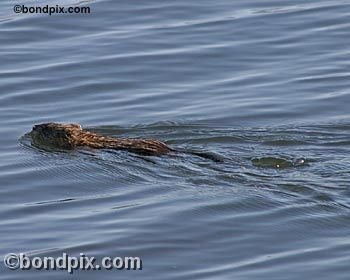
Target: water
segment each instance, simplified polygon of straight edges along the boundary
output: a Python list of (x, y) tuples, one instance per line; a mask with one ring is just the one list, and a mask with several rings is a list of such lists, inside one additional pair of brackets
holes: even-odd
[[(79, 252), (100, 259), (105, 256), (140, 256), (143, 262), (142, 271), (74, 271), (73, 278), (78, 279), (271, 279), (348, 279), (350, 258), (350, 202), (350, 159), (350, 125), (349, 104), (350, 72), (349, 1), (171, 1), (147, 1), (136, 3), (128, 1), (26, 1), (27, 5), (72, 5), (89, 6), (93, 12), (88, 15), (14, 15), (12, 1), (5, 0), (0, 3), (0, 190), (1, 260), (8, 252), (25, 253), (29, 256), (79, 256)], [(64, 152), (43, 151), (31, 146), (25, 135), (35, 123), (49, 122), (77, 122), (104, 135), (130, 137), (147, 137), (163, 140), (173, 147), (212, 152), (225, 158), (222, 164), (191, 155), (144, 157), (122, 152), (79, 150)], [(11, 271), (1, 262), (0, 279), (60, 279), (68, 277), (67, 271)]]

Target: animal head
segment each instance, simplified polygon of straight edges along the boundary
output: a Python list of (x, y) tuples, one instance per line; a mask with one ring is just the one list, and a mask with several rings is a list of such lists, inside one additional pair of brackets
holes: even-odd
[(30, 134), (32, 139), (32, 143), (37, 146), (47, 146), (56, 148), (69, 149), (74, 148), (74, 142), (72, 136), (75, 132), (83, 130), (79, 124), (70, 124), (48, 123), (34, 125)]

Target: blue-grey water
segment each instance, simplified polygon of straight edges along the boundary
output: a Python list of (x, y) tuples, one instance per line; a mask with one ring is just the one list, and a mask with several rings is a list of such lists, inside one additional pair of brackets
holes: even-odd
[[(231, 1), (227, 0), (209, 1), (117, 1), (107, 0), (83, 1), (65, 0), (15, 1), (1, 0), (0, 7), (0, 233), (0, 279), (253, 279), (349, 279), (350, 263), (350, 1), (269, 1), (265, 0)], [(144, 157), (124, 152), (74, 150), (65, 152), (41, 150), (32, 146), (25, 135), (35, 124), (44, 122), (76, 122), (87, 128), (109, 136), (159, 139), (177, 148), (212, 152), (225, 158), (221, 163), (190, 155)], [(75, 271), (72, 276), (61, 270), (9, 270), (2, 260), (7, 253), (22, 253), (31, 257), (62, 256), (63, 252), (75, 257), (82, 253), (95, 257), (140, 256), (143, 262), (143, 270)], [(38, 15), (13, 13), (13, 4), (41, 5), (89, 6), (92, 13), (83, 15), (74, 14)]]

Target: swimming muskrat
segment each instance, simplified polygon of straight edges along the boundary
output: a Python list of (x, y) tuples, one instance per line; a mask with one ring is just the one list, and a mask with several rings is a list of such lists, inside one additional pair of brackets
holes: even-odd
[(60, 149), (73, 149), (77, 147), (88, 147), (98, 149), (105, 149), (124, 150), (142, 155), (153, 156), (158, 156), (173, 153), (188, 153), (213, 160), (220, 163), (223, 160), (218, 155), (202, 152), (186, 151), (174, 149), (170, 147), (166, 144), (160, 141), (151, 139), (117, 138), (102, 135), (82, 129), (81, 125), (77, 124), (44, 123), (42, 124), (34, 125), (30, 134), (33, 146), (48, 146)]

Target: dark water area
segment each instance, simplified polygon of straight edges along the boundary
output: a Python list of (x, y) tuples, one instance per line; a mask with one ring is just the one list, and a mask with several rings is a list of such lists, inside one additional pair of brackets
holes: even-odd
[[(91, 14), (60, 14), (52, 15), (14, 14), (12, 1), (5, 0), (0, 3), (0, 231), (0, 279), (147, 279), (350, 279), (350, 113), (350, 1), (142, 1), (26, 1), (26, 5), (90, 6)], [(35, 124), (52, 121), (76, 123), (102, 134), (117, 137), (155, 138), (164, 141), (172, 147), (216, 154), (225, 160), (220, 163), (188, 154), (147, 157), (118, 151), (79, 149), (68, 151), (49, 151), (33, 147), (27, 134)], [(34, 257), (86, 254), (100, 259), (106, 256), (139, 256), (143, 262), (143, 270), (75, 271), (71, 277), (66, 271), (42, 270), (20, 271), (6, 268), (3, 259), (7, 253), (22, 253)]]

